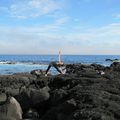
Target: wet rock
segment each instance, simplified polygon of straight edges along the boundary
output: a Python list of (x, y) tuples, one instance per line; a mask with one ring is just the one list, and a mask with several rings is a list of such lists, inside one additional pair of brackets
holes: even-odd
[(120, 59), (107, 59), (104, 61), (116, 62), (120, 62)]
[(38, 105), (42, 102), (45, 101), (49, 99), (50, 95), (49, 93), (50, 89), (48, 86), (47, 86), (43, 88), (38, 90), (32, 89), (30, 89), (30, 98), (32, 101), (33, 106)]
[(113, 62), (110, 67), (113, 71), (117, 71), (120, 72), (120, 62)]
[(39, 118), (39, 116), (38, 112), (34, 109), (30, 109), (25, 113), (24, 118), (27, 119), (35, 119)]
[(46, 71), (45, 70), (37, 69), (38, 70), (34, 70), (30, 72), (31, 74), (36, 76), (39, 77), (41, 75), (45, 75)]

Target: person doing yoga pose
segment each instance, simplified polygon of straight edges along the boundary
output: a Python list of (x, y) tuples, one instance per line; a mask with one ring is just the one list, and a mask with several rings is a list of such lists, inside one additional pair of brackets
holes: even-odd
[(51, 67), (53, 67), (61, 74), (65, 74), (66, 70), (65, 66), (61, 60), (61, 51), (59, 51), (58, 61), (54, 61), (50, 62), (50, 63), (46, 71), (46, 75), (45, 73), (46, 76)]

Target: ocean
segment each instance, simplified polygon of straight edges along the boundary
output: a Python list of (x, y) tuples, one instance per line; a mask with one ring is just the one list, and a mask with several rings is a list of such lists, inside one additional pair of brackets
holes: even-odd
[[(46, 70), (48, 66), (49, 62), (53, 61), (57, 61), (58, 59), (58, 55), (0, 55), (0, 75), (8, 75), (16, 73), (26, 72), (30, 72), (32, 70), (37, 69), (41, 69)], [(66, 63), (77, 63), (90, 64), (94, 63), (99, 64), (106, 66), (110, 66), (112, 62), (108, 61), (105, 60), (108, 59), (120, 59), (120, 55), (62, 55), (61, 57), (63, 62)], [(52, 68), (50, 72), (54, 73), (56, 72), (54, 68)]]

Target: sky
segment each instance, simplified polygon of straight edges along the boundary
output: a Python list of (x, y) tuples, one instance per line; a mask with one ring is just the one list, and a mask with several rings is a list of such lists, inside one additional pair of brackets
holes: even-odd
[(63, 54), (68, 54), (77, 55), (75, 54), (84, 55), (120, 55), (120, 0), (0, 0), (0, 54), (57, 54), (60, 49)]

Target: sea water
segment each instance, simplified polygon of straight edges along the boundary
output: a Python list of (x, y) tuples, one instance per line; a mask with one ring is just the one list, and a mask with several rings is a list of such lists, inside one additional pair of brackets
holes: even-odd
[[(51, 61), (58, 61), (58, 55), (0, 55), (0, 74), (2, 75), (18, 73), (25, 72), (30, 72), (32, 70), (37, 69), (41, 69), (46, 70), (48, 66)], [(120, 59), (120, 55), (62, 55), (62, 57), (61, 57), (63, 62), (68, 64), (71, 63), (71, 64), (76, 63), (90, 64), (94, 63), (99, 64), (106, 66), (111, 66), (109, 65), (113, 62), (107, 61), (105, 60), (108, 59)], [(55, 72), (55, 70), (53, 67), (50, 72)]]

